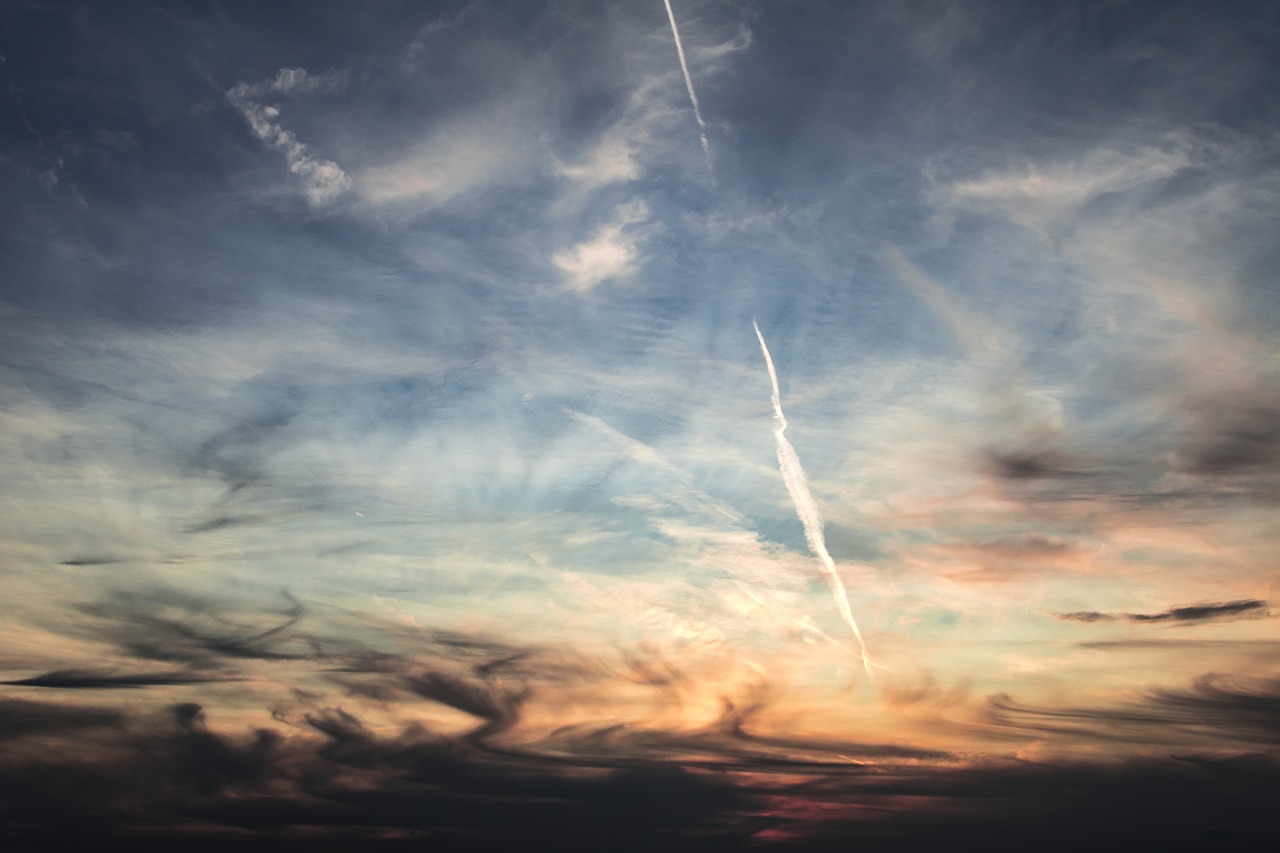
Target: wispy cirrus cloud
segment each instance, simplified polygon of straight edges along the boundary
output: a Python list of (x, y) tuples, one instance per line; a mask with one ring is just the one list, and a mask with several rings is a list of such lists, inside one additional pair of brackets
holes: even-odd
[(947, 203), (957, 206), (998, 211), (1017, 223), (1049, 237), (1049, 228), (1063, 226), (1089, 203), (1107, 195), (1129, 192), (1165, 180), (1193, 165), (1192, 155), (1181, 145), (1161, 146), (1150, 145), (1133, 148), (1101, 148), (1088, 151), (1078, 159), (1042, 164), (1029, 163), (1024, 168), (988, 172), (978, 177), (952, 183), (943, 190)]

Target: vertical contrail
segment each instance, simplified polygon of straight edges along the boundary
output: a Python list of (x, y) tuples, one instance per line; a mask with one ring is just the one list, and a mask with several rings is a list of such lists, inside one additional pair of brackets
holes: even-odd
[(706, 126), (700, 111), (699, 104), (686, 61), (679, 32), (670, 1), (664, 0), (666, 9), (672, 29), (679, 60), (694, 113), (695, 118), (699, 127), (699, 136), (709, 172), (712, 171), (712, 164), (710, 147), (708, 138), (706, 134)]
[(772, 385), (772, 403), (774, 408), (776, 451), (782, 478), (804, 529), (806, 539), (811, 549), (820, 560), (823, 574), (830, 588), (841, 615), (856, 637), (863, 665), (868, 677), (872, 676), (872, 665), (860, 630), (852, 614), (845, 589), (825, 544), (822, 520), (816, 504), (811, 494), (797, 453), (785, 435), (787, 424), (781, 405), (777, 374), (767, 346), (757, 323), (753, 319), (753, 325), (761, 347)]

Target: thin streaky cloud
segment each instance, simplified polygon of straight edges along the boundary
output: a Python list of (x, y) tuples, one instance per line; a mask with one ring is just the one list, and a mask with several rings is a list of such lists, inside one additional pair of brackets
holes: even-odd
[(1244, 599), (1232, 601), (1179, 606), (1155, 613), (1117, 613), (1094, 611), (1081, 611), (1053, 614), (1058, 620), (1087, 623), (1123, 621), (1140, 624), (1161, 623), (1186, 624), (1215, 621), (1265, 618), (1269, 616), (1268, 602), (1258, 599)]

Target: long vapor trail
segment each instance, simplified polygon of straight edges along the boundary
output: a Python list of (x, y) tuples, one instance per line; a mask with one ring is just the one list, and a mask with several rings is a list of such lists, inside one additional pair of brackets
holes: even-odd
[(711, 152), (708, 138), (706, 134), (706, 125), (701, 114), (699, 104), (688, 67), (675, 17), (669, 0), (664, 0), (665, 7), (668, 15), (673, 34), (679, 60), (696, 121), (699, 127), (699, 137), (709, 173), (712, 171), (712, 165)]
[(821, 516), (809, 489), (797, 452), (785, 436), (787, 422), (781, 406), (778, 379), (771, 355), (757, 323), (752, 321), (767, 367), (772, 387), (772, 401), (776, 425), (774, 433), (781, 476), (801, 522), (810, 548), (820, 560), (823, 575), (834, 597), (838, 610), (858, 641), (860, 656), (868, 678), (872, 677), (872, 664), (861, 632), (852, 614), (844, 586), (836, 570), (834, 562), (826, 547)]

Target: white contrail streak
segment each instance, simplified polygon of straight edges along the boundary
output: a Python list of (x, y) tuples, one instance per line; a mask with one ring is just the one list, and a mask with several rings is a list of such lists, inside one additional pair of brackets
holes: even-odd
[(664, 0), (665, 5), (671, 26), (680, 64), (696, 120), (699, 127), (699, 136), (709, 172), (712, 171), (712, 165), (711, 152), (708, 138), (706, 134), (706, 125), (701, 114), (699, 104), (688, 67), (680, 36), (670, 0)]
[(573, 419), (608, 436), (620, 445), (627, 456), (639, 463), (673, 475), (685, 488), (685, 494), (669, 496), (688, 510), (711, 516), (721, 516), (738, 525), (743, 521), (742, 515), (728, 505), (691, 486), (688, 474), (666, 460), (653, 448), (622, 433), (600, 419), (572, 409), (564, 408), (565, 412)]
[(782, 478), (802, 525), (810, 548), (820, 560), (822, 571), (835, 600), (838, 610), (858, 641), (861, 660), (868, 677), (872, 677), (872, 664), (859, 628), (852, 614), (844, 586), (836, 570), (834, 562), (826, 547), (821, 516), (809, 489), (797, 452), (785, 436), (787, 424), (781, 405), (777, 374), (769, 351), (757, 323), (753, 319), (753, 325), (761, 347), (772, 385), (772, 403), (774, 408), (776, 451)]

